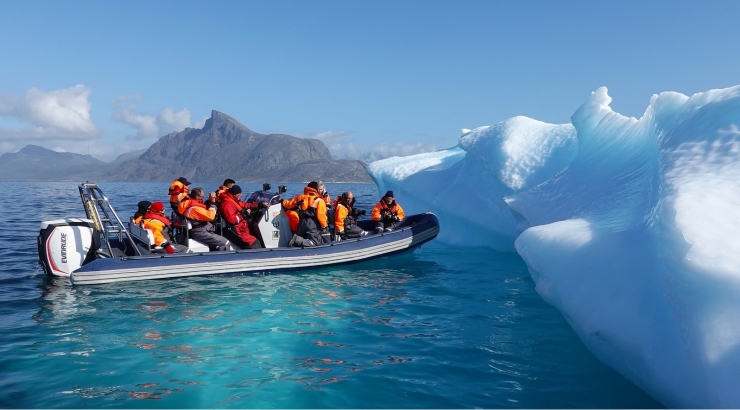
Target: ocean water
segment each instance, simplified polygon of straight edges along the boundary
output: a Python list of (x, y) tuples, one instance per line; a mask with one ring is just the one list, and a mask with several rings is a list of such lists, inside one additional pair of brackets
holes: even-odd
[[(84, 215), (75, 183), (0, 183), (6, 198), (0, 238), (0, 408), (36, 408), (444, 408), (657, 408), (661, 405), (589, 354), (561, 314), (539, 297), (524, 263), (516, 253), (499, 253), (483, 247), (453, 247), (434, 241), (413, 252), (348, 266), (269, 275), (228, 275), (75, 287), (63, 278), (47, 277), (38, 266), (36, 238), (41, 220)], [(124, 220), (133, 213), (139, 200), (166, 200), (167, 183), (101, 183), (101, 187)], [(379, 196), (375, 185), (328, 184), (332, 196), (351, 188), (360, 207), (369, 211)], [(288, 184), (287, 198), (302, 191), (302, 185)], [(244, 191), (258, 190), (258, 184), (242, 184)], [(195, 183), (213, 191), (219, 183)]]

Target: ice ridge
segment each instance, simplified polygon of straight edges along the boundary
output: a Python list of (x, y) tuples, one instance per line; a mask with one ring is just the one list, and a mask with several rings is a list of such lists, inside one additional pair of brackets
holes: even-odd
[(686, 96), (672, 91), (653, 96), (641, 119), (626, 117), (612, 111), (607, 88), (598, 88), (571, 117), (571, 124), (552, 125), (524, 117), (512, 118), (494, 125), (467, 130), (455, 148), (408, 157), (392, 158), (372, 163), (367, 170), (382, 192), (391, 188), (409, 212), (433, 211), (439, 216), (442, 229), (438, 240), (459, 245), (484, 245), (500, 251), (517, 251), (527, 264), (540, 296), (561, 311), (586, 346), (599, 358), (668, 407), (740, 407), (740, 309), (740, 242), (736, 238), (740, 225), (740, 86)]

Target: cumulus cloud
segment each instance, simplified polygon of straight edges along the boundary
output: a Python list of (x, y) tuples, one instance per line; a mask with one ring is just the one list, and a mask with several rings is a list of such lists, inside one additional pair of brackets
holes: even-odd
[(91, 89), (83, 85), (78, 85), (70, 88), (55, 90), (47, 92), (34, 88), (29, 89), (25, 94), (19, 97), (10, 93), (0, 94), (0, 116), (14, 119), (20, 124), (16, 128), (0, 128), (0, 140), (7, 141), (17, 141), (36, 142), (66, 140), (78, 141), (94, 139), (100, 136), (100, 132), (92, 121), (90, 116), (91, 104), (89, 100)]
[(158, 114), (148, 114), (138, 113), (138, 102), (144, 98), (140, 95), (127, 95), (118, 98), (114, 102), (114, 120), (128, 125), (135, 129), (136, 133), (126, 137), (135, 141), (158, 137), (169, 133), (173, 131), (180, 131), (191, 126), (191, 114), (188, 108), (184, 108), (177, 112), (173, 109), (168, 107), (163, 110)]
[(320, 133), (311, 135), (305, 135), (301, 137), (318, 139), (326, 144), (333, 158), (338, 159), (358, 159), (367, 162), (371, 162), (395, 156), (405, 156), (428, 152), (436, 151), (437, 149), (434, 144), (430, 142), (422, 143), (406, 143), (400, 142), (390, 143), (382, 143), (377, 145), (371, 146), (358, 145), (353, 141), (351, 133), (343, 131), (338, 132), (330, 131)]

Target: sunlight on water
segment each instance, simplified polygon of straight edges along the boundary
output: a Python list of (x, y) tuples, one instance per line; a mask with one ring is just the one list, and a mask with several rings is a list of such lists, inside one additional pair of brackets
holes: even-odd
[[(496, 253), (485, 248), (448, 247), (432, 242), (416, 252), (343, 267), (309, 270), (295, 274), (217, 276), (75, 287), (62, 278), (48, 278), (36, 268), (35, 238), (39, 221), (13, 221), (10, 231), (21, 231), (22, 250), (2, 250), (1, 304), (0, 386), (6, 397), (0, 399), (1, 407), (216, 407), (220, 408), (397, 407), (447, 408), (454, 407), (658, 407), (657, 403), (591, 356), (557, 311), (540, 299), (521, 259), (515, 254)], [(39, 205), (43, 219), (82, 214), (74, 184), (38, 184), (57, 197), (55, 206)], [(118, 211), (125, 216), (132, 212), (139, 197), (166, 192), (166, 184), (111, 184), (104, 190), (114, 203), (125, 200)], [(367, 210), (377, 198), (375, 186), (351, 186)], [(11, 205), (14, 215), (30, 215), (21, 205)], [(12, 238), (7, 229), (0, 233), (5, 244)], [(347, 187), (328, 187), (334, 196)]]

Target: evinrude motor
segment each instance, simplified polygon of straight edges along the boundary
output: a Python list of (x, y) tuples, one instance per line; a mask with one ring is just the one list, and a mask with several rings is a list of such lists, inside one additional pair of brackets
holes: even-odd
[(54, 275), (68, 276), (74, 271), (95, 258), (95, 253), (100, 247), (100, 235), (94, 231), (95, 227), (93, 220), (78, 218), (69, 218), (42, 222), (38, 240), (40, 262), (47, 274)]

